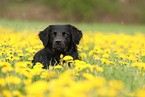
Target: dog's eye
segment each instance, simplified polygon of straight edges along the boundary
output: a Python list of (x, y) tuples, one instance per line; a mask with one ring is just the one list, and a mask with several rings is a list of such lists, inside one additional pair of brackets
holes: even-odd
[(56, 35), (53, 34), (50, 36), (54, 37)]
[(67, 33), (63, 32), (63, 36), (67, 37), (69, 35)]
[(67, 37), (69, 35), (65, 34), (63, 35)]
[(51, 35), (52, 37), (56, 36), (57, 33), (55, 32), (52, 34)]

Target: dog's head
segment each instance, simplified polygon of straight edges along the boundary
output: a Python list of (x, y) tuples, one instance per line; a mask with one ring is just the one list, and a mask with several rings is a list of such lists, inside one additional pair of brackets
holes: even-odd
[(54, 51), (59, 52), (63, 52), (67, 51), (70, 47), (70, 45), (75, 44), (79, 44), (79, 42), (82, 37), (82, 32), (75, 27), (71, 25), (49, 25), (47, 28), (42, 31), (40, 31), (39, 36), (40, 40), (42, 41), (44, 46), (47, 47), (51, 48)]

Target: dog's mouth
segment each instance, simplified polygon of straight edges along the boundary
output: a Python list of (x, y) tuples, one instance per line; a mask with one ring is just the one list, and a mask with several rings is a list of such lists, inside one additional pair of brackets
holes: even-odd
[(60, 52), (65, 52), (66, 50), (66, 49), (65, 45), (56, 45), (54, 44), (52, 48), (53, 51)]

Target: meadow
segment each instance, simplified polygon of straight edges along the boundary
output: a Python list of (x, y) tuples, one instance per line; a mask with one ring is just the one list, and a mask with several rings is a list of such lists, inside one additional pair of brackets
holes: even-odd
[[(67, 63), (61, 63), (55, 66), (49, 66), (49, 69), (43, 69), (43, 64), (37, 63), (32, 69), (32, 64), (31, 62), (35, 53), (39, 50), (43, 48), (42, 42), (39, 40), (38, 35), (39, 31), (42, 30), (50, 24), (56, 24), (36, 21), (20, 21), (4, 20), (0, 20), (0, 84), (0, 97), (48, 97), (46, 96), (55, 97), (97, 97), (95, 96), (104, 97), (108, 96), (111, 97), (116, 97), (120, 96), (125, 97), (135, 96), (140, 97), (145, 97), (145, 41), (145, 30), (144, 25), (134, 25), (112, 24), (94, 24), (72, 23), (83, 31), (83, 38), (78, 46), (80, 60), (73, 60), (71, 56), (66, 56), (60, 55), (61, 61), (65, 60)], [(72, 63), (68, 66), (68, 62)]]

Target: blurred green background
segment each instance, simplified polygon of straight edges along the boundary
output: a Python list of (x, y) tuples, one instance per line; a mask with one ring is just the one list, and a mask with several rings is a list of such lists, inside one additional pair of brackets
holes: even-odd
[(11, 19), (28, 20), (32, 20), (43, 21), (52, 22), (56, 21), (63, 22), (84, 22), (88, 23), (97, 22), (110, 23), (129, 24), (145, 24), (145, 0), (0, 0), (0, 18), (3, 19)]

